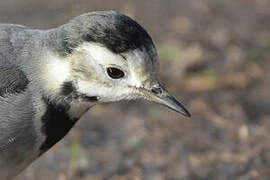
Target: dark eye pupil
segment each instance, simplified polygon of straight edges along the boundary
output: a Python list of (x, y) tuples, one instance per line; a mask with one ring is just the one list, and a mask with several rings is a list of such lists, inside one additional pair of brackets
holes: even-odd
[(107, 68), (107, 72), (110, 77), (114, 79), (118, 79), (123, 77), (124, 76), (124, 72), (121, 70), (117, 68), (111, 67), (109, 68)]

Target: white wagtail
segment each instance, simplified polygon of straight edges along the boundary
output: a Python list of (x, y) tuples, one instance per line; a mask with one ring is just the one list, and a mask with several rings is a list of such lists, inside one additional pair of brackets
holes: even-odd
[(150, 36), (140, 25), (130, 18), (122, 14), (112, 11), (106, 12), (95, 12), (84, 14), (71, 20), (67, 23), (54, 29), (44, 30), (36, 30), (21, 25), (5, 24), (0, 24), (0, 179), (4, 180), (12, 178), (64, 137), (82, 115), (95, 104), (102, 103), (142, 98), (162, 104), (186, 116), (190, 116), (189, 112), (172, 96), (162, 86), (159, 79), (159, 64), (156, 49)]

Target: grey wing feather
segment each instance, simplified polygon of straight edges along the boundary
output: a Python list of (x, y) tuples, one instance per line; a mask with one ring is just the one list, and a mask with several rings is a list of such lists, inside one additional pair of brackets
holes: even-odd
[[(18, 47), (18, 44), (23, 44), (22, 41), (18, 41), (18, 37), (22, 38), (22, 35), (26, 27), (18, 25), (4, 24), (0, 24), (0, 97), (4, 97), (10, 94), (19, 93), (22, 91), (24, 91), (28, 83), (28, 80), (25, 74), (19, 67), (16, 60), (20, 50), (21, 50), (21, 47)], [(21, 36), (18, 35), (20, 34)]]
[(0, 62), (0, 95), (1, 97), (5, 97), (9, 95), (10, 94), (19, 93), (25, 90), (29, 82), (24, 72), (17, 67), (6, 62), (4, 66), (3, 63)]

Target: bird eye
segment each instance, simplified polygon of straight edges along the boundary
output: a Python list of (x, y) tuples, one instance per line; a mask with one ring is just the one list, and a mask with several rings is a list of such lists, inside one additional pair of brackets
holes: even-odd
[(124, 77), (124, 75), (125, 75), (123, 71), (117, 68), (113, 67), (109, 67), (108, 69), (107, 67), (107, 72), (110, 77), (114, 79), (118, 79)]

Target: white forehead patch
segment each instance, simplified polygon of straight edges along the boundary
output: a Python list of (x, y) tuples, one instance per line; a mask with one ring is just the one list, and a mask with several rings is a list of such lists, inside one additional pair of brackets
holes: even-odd
[(90, 56), (91, 57), (87, 59), (90, 60), (94, 60), (99, 63), (104, 65), (108, 65), (112, 64), (121, 66), (126, 65), (122, 62), (124, 62), (124, 60), (122, 56), (114, 53), (109, 50), (105, 47), (102, 46), (95, 43), (83, 43), (80, 47), (80, 49), (84, 50), (88, 56)]
[(146, 63), (146, 59), (149, 58), (148, 54), (144, 51), (138, 50), (134, 50), (127, 53), (128, 57), (129, 66), (133, 68), (130, 69), (130, 80), (131, 86), (138, 87), (136, 88), (142, 87), (142, 83), (149, 77), (145, 74), (148, 68), (147, 66), (150, 64)]

